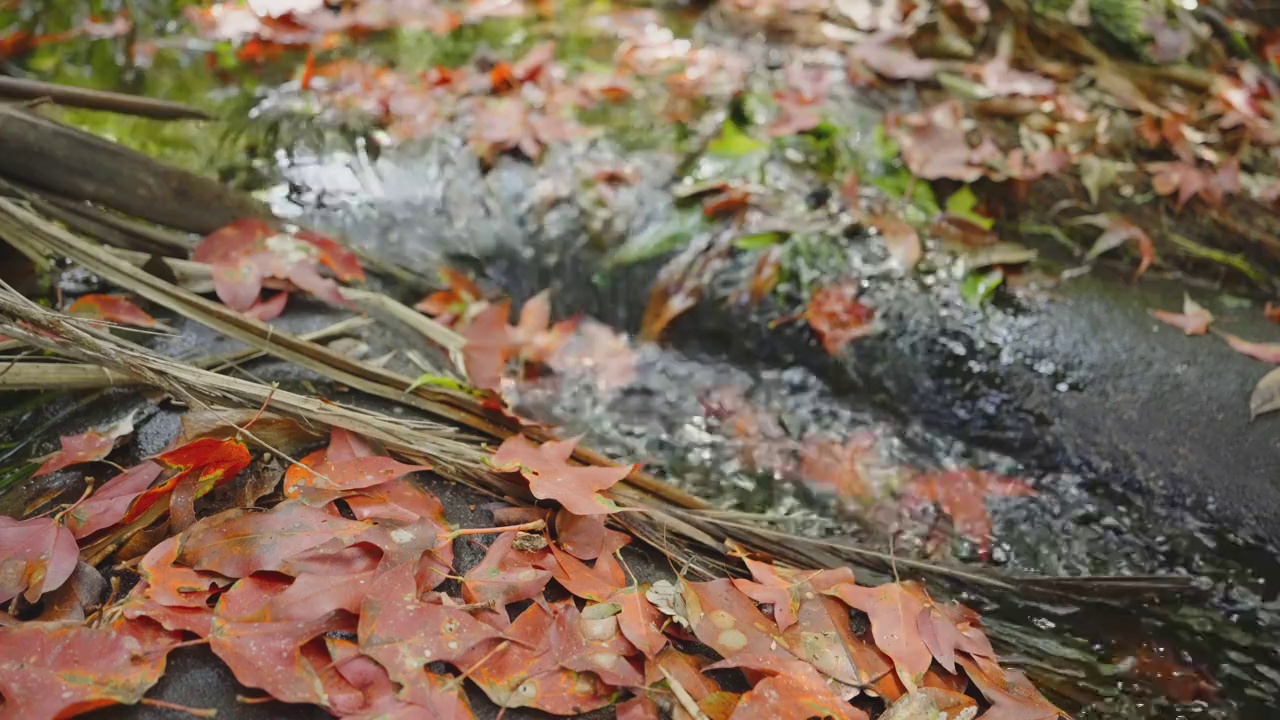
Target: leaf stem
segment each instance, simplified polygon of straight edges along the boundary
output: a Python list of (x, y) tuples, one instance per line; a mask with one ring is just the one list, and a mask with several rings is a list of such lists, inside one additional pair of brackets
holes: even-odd
[(487, 528), (458, 528), (440, 537), (444, 540), (452, 540), (461, 536), (486, 535), (517, 531), (535, 532), (544, 530), (546, 526), (546, 521), (541, 518), (521, 524)]

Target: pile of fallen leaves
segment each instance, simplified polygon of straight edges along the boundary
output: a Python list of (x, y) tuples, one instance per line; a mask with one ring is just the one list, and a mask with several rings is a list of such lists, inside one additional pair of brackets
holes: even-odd
[[(573, 441), (535, 444), (519, 434), (506, 440), (490, 458), (493, 470), (523, 477), (533, 495), (554, 505), (495, 510), (496, 528), (456, 528), (439, 501), (413, 477), (430, 468), (400, 463), (358, 435), (335, 428), (329, 443), (257, 488), (258, 503), (191, 516), (191, 504), (245, 472), (252, 457), (240, 439), (199, 438), (128, 469), (66, 508), (22, 521), (0, 518), (0, 626), (0, 711), (18, 718), (63, 718), (106, 705), (138, 703), (164, 672), (166, 655), (175, 647), (204, 643), (244, 684), (282, 702), (315, 704), (341, 717), (472, 718), (464, 685), (470, 681), (501, 708), (529, 707), (567, 716), (618, 703), (618, 717), (863, 718), (907, 696), (952, 714), (987, 706), (986, 716), (1052, 720), (1062, 714), (1018, 672), (1001, 667), (975, 613), (955, 604), (937, 602), (916, 582), (862, 587), (848, 568), (800, 571), (742, 555), (751, 579), (693, 580), (676, 576), (640, 583), (620, 553), (631, 537), (607, 526), (617, 507), (602, 494), (631, 471), (629, 467), (583, 467), (569, 463)], [(66, 440), (41, 471), (102, 460), (133, 427), (127, 421)], [(482, 560), (470, 568), (456, 567), (454, 544), (492, 536)], [(133, 561), (104, 565), (111, 583), (83, 559), (104, 547), (120, 547)], [(172, 536), (143, 530), (160, 516), (154, 508), (167, 508)]]

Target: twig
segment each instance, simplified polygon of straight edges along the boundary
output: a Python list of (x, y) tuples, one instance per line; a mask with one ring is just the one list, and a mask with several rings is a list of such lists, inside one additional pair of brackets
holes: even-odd
[(59, 105), (105, 111), (163, 120), (184, 119), (212, 120), (207, 113), (185, 104), (108, 91), (104, 91), (20, 78), (0, 76), (0, 97), (16, 99), (45, 99)]

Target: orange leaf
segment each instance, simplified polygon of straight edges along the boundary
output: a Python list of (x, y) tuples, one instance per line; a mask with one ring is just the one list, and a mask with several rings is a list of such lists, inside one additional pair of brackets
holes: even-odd
[(490, 460), (491, 464), (500, 471), (509, 472), (519, 471), (529, 482), (531, 492), (536, 498), (556, 500), (566, 509), (578, 515), (595, 515), (615, 512), (618, 508), (613, 501), (600, 494), (627, 476), (635, 466), (617, 466), (609, 467), (572, 465), (568, 462), (577, 440), (549, 441), (537, 446), (522, 435), (515, 435), (506, 439)]
[(196, 474), (198, 487), (195, 497), (199, 498), (215, 487), (230, 481), (249, 465), (251, 457), (243, 441), (235, 438), (225, 440), (202, 438), (158, 456), (152, 459), (167, 468), (180, 471), (162, 483), (135, 497), (120, 524), (128, 525), (140, 519), (154, 506), (163, 499), (167, 501), (176, 486), (189, 475)]
[(980, 553), (985, 557), (990, 552), (991, 521), (985, 502), (988, 497), (1001, 496), (1032, 496), (1036, 491), (1023, 481), (980, 470), (968, 470), (927, 472), (919, 474), (906, 488), (906, 493), (913, 498), (937, 503), (942, 510), (951, 517), (959, 534), (978, 544)]
[(968, 658), (961, 656), (956, 659), (992, 706), (983, 716), (987, 720), (1055, 720), (1068, 715), (1048, 701), (1020, 671), (1003, 669), (993, 660), (982, 657)]
[(156, 320), (126, 297), (121, 295), (99, 294), (88, 294), (80, 297), (67, 309), (68, 314), (110, 322), (141, 327), (156, 327), (158, 324)]
[(4, 603), (21, 594), (28, 602), (35, 603), (43, 593), (56, 589), (70, 578), (79, 560), (75, 537), (65, 528), (50, 517), (36, 517), (21, 521), (0, 515), (0, 603)]
[(48, 474), (72, 465), (102, 460), (111, 452), (117, 440), (133, 433), (133, 412), (118, 421), (100, 430), (92, 430), (77, 435), (61, 436), (61, 450), (44, 461), (32, 477)]
[(859, 293), (856, 283), (848, 282), (822, 288), (813, 293), (803, 316), (818, 336), (828, 354), (835, 355), (851, 341), (872, 334), (874, 311), (857, 300)]
[(1248, 341), (1227, 333), (1219, 333), (1231, 348), (1244, 355), (1269, 363), (1280, 364), (1280, 343), (1259, 343)]
[(1187, 335), (1203, 335), (1207, 333), (1209, 325), (1214, 321), (1214, 315), (1191, 299), (1189, 295), (1184, 295), (1183, 313), (1175, 313), (1162, 310), (1151, 310), (1150, 313), (1158, 320), (1181, 330)]
[(898, 673), (909, 687), (919, 686), (934, 657), (920, 634), (918, 619), (925, 607), (924, 592), (913, 582), (902, 582), (870, 587), (857, 586), (851, 583), (838, 585), (831, 591), (849, 605), (864, 612), (869, 616), (876, 645), (892, 658)]

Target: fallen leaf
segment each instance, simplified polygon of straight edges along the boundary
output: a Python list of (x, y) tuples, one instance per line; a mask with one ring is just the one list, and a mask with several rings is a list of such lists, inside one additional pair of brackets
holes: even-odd
[(1013, 69), (1010, 64), (1010, 56), (1006, 53), (998, 53), (992, 59), (980, 67), (977, 74), (983, 88), (993, 96), (1021, 95), (1034, 97), (1052, 95), (1057, 91), (1057, 84), (1051, 79), (1033, 72), (1026, 72)]
[(1221, 689), (1203, 672), (1181, 659), (1177, 650), (1163, 643), (1144, 642), (1132, 656), (1130, 674), (1157, 688), (1167, 697), (1181, 704), (1190, 704), (1199, 701), (1210, 703), (1219, 699)]
[(923, 251), (921, 240), (916, 230), (909, 224), (893, 216), (881, 215), (870, 218), (869, 222), (880, 232), (894, 266), (904, 272), (908, 272), (916, 266), (922, 257)]
[(1138, 226), (1121, 217), (1107, 214), (1097, 214), (1074, 219), (1074, 224), (1089, 224), (1104, 230), (1086, 254), (1085, 259), (1090, 262), (1103, 254), (1120, 246), (1130, 240), (1136, 243), (1141, 258), (1134, 277), (1140, 277), (1152, 264), (1155, 258), (1154, 245), (1150, 237)]
[(43, 462), (32, 476), (36, 477), (54, 472), (72, 465), (103, 460), (112, 450), (117, 440), (132, 434), (134, 430), (133, 420), (136, 413), (132, 412), (120, 420), (99, 430), (92, 430), (76, 435), (62, 436), (60, 439), (61, 449)]
[(668, 641), (661, 629), (664, 624), (663, 615), (646, 596), (647, 586), (632, 585), (620, 590), (609, 598), (609, 602), (618, 604), (621, 609), (618, 616), (618, 624), (623, 635), (642, 653), (648, 658), (654, 658), (667, 646)]
[(1280, 410), (1280, 367), (1269, 372), (1260, 379), (1251, 393), (1250, 404), (1251, 420), (1261, 415)]
[(72, 533), (51, 517), (37, 517), (22, 521), (0, 515), (0, 603), (7, 602), (20, 594), (30, 603), (36, 602), (42, 594), (58, 588), (73, 574), (79, 560), (79, 551)]
[(722, 578), (706, 582), (683, 582), (683, 598), (691, 628), (699, 640), (725, 658), (732, 658), (738, 654), (765, 655), (780, 653), (792, 657), (786, 649), (777, 625), (762, 614), (751, 599), (738, 590), (728, 578)]
[(1259, 343), (1247, 341), (1227, 333), (1218, 333), (1231, 348), (1240, 353), (1249, 357), (1274, 364), (1280, 364), (1280, 343)]
[(327, 302), (342, 307), (348, 306), (335, 282), (320, 275), (317, 268), (322, 264), (343, 281), (363, 280), (364, 274), (353, 254), (330, 238), (306, 231), (288, 233), (273, 227), (264, 221), (243, 218), (204, 237), (192, 253), (195, 261), (211, 265), (215, 291), (225, 305), (241, 312), (248, 311), (257, 304), (264, 280), (270, 278), (285, 280)]
[(773, 654), (759, 655), (745, 653), (710, 665), (707, 669), (738, 668), (758, 671), (768, 675), (742, 696), (731, 717), (746, 720), (750, 718), (769, 718), (779, 720), (808, 720), (814, 716), (842, 720), (867, 720), (869, 715), (838, 697), (825, 680), (810, 664), (794, 659), (786, 659)]
[(67, 313), (75, 316), (89, 318), (108, 322), (141, 327), (157, 327), (159, 322), (123, 295), (88, 294), (80, 297), (67, 308)]
[(930, 599), (916, 620), (921, 638), (939, 664), (950, 673), (955, 673), (955, 663), (957, 650), (976, 656), (995, 658), (994, 650), (978, 624), (979, 616), (973, 611), (958, 604), (938, 605)]
[(918, 620), (925, 607), (924, 592), (913, 582), (902, 582), (870, 587), (859, 586), (851, 583), (838, 585), (830, 590), (848, 605), (866, 613), (869, 617), (876, 646), (892, 658), (897, 672), (908, 689), (918, 687), (933, 661), (933, 656), (921, 635)]
[(1150, 313), (1158, 320), (1181, 330), (1187, 335), (1203, 335), (1207, 333), (1209, 325), (1214, 321), (1214, 316), (1206, 309), (1191, 299), (1189, 295), (1184, 294), (1183, 313), (1176, 313), (1160, 310), (1151, 310)]
[(381, 574), (370, 588), (359, 611), (358, 637), (360, 650), (387, 669), (392, 679), (407, 686), (420, 675), (427, 662), (442, 662), (455, 664), (476, 646), (500, 635), (498, 631), (461, 610), (443, 605), (423, 602), (418, 599), (413, 567), (408, 564), (401, 564)]
[(906, 43), (895, 38), (893, 33), (876, 33), (853, 47), (849, 52), (849, 56), (884, 77), (899, 80), (929, 80), (939, 71), (937, 61), (919, 58)]
[(443, 324), (452, 326), (458, 319), (465, 317), (471, 305), (482, 299), (482, 293), (472, 280), (461, 272), (453, 268), (446, 266), (439, 269), (439, 275), (446, 289), (435, 291), (416, 304), (414, 308), (438, 320)]
[(77, 539), (82, 538), (117, 523), (124, 517), (135, 498), (149, 487), (160, 474), (163, 468), (157, 463), (148, 461), (127, 470), (104, 484), (66, 514), (67, 527)]
[(953, 99), (923, 110), (903, 116), (891, 128), (891, 134), (898, 143), (903, 161), (914, 176), (925, 179), (949, 179), (972, 182), (985, 175), (987, 171), (974, 158), (974, 150), (970, 147), (963, 124), (964, 111), (960, 101)]
[(201, 497), (215, 487), (231, 481), (252, 462), (246, 445), (238, 438), (223, 440), (203, 437), (157, 456), (152, 459), (168, 469), (177, 470), (176, 474), (138, 495), (131, 503), (120, 523), (129, 527), (145, 527), (168, 508), (170, 496), (185, 479), (193, 478), (197, 486), (192, 499)]
[(58, 623), (27, 623), (10, 627), (0, 627), (0, 670), (0, 715), (27, 720), (47, 720), (70, 717), (112, 705), (133, 705), (139, 703), (164, 672), (168, 649), (177, 642), (176, 637), (147, 620), (128, 621), (122, 620), (107, 626), (94, 628)]
[(488, 549), (483, 560), (465, 574), (462, 584), (462, 596), (465, 602), (472, 603), (492, 602), (496, 611), (504, 614), (506, 604), (537, 597), (552, 577), (552, 572), (535, 567), (533, 563), (540, 559), (541, 555), (517, 550), (513, 548), (516, 532), (506, 532), (499, 535)]
[(993, 660), (982, 657), (967, 658), (960, 655), (956, 660), (992, 706), (982, 715), (985, 720), (1055, 720), (1068, 715), (1044, 698), (1021, 671), (1004, 670)]
[(618, 508), (613, 501), (600, 494), (630, 474), (634, 466), (619, 466), (609, 467), (572, 465), (568, 462), (577, 440), (548, 441), (536, 446), (522, 435), (515, 435), (506, 439), (489, 461), (500, 472), (519, 472), (528, 480), (532, 494), (539, 499), (557, 500), (565, 509), (579, 515), (595, 515), (615, 512)]
[(858, 300), (859, 292), (857, 284), (853, 282), (846, 282), (835, 285), (827, 286), (814, 291), (803, 315), (808, 324), (818, 336), (828, 354), (836, 355), (849, 343), (856, 339), (868, 336), (875, 330), (873, 325), (874, 311)]
[(463, 331), (465, 342), (462, 353), (468, 378), (475, 387), (495, 391), (499, 389), (507, 363), (516, 351), (508, 321), (510, 313), (510, 300), (504, 300), (487, 306), (472, 318)]
[(373, 526), (371, 522), (347, 520), (293, 500), (287, 500), (264, 512), (235, 508), (201, 520), (183, 534), (180, 545), (179, 559), (192, 568), (211, 571), (230, 577), (245, 577), (255, 572), (280, 570), (290, 558), (326, 543), (338, 542), (345, 546), (353, 542), (358, 535)]
[(985, 558), (990, 553), (991, 525), (990, 516), (985, 504), (988, 497), (1001, 496), (1030, 496), (1035, 494), (1034, 489), (1023, 481), (980, 470), (966, 470), (923, 472), (905, 487), (905, 494), (915, 500), (936, 503), (952, 520), (958, 533), (978, 544), (979, 554)]

